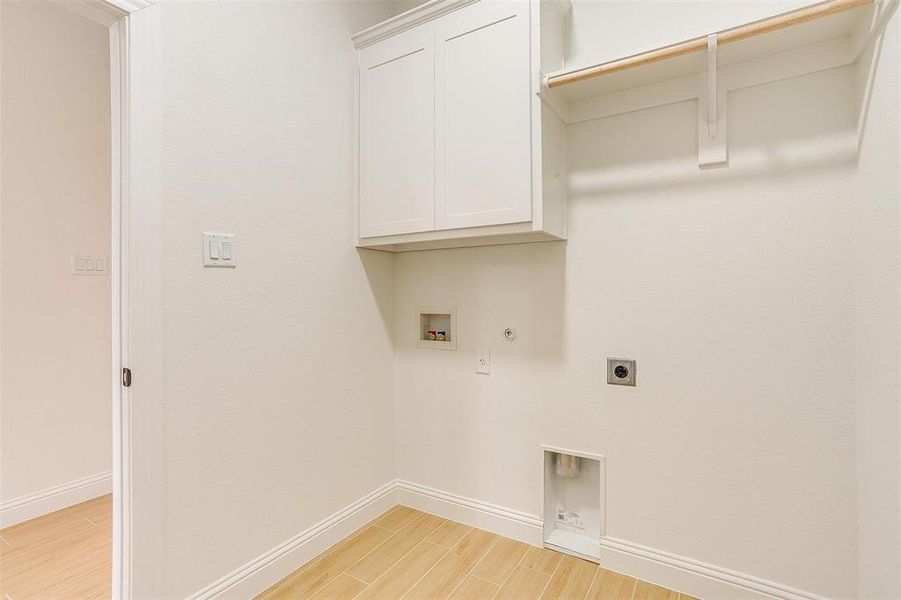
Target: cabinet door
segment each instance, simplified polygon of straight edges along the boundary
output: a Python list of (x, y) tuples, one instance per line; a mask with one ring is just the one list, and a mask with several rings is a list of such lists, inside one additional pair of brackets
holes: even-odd
[(431, 28), (421, 27), (360, 50), (360, 170), (359, 177), (360, 237), (371, 237), (434, 230), (434, 42)]
[(438, 229), (447, 229), (531, 221), (531, 106), (529, 5), (525, 1), (483, 0), (478, 3), (460, 10), (439, 21), (436, 27), (436, 96), (437, 174), (436, 223)]

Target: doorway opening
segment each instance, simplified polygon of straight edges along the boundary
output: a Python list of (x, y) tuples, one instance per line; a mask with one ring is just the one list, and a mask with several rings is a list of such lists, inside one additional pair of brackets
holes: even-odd
[(127, 394), (121, 384), (124, 361), (122, 287), (124, 271), (121, 258), (124, 236), (121, 222), (125, 168), (123, 164), (123, 75), (128, 11), (106, 1), (6, 0), (0, 6), (0, 157), (0, 451), (0, 566), (3, 597), (121, 597), (125, 588), (126, 508), (123, 415)]

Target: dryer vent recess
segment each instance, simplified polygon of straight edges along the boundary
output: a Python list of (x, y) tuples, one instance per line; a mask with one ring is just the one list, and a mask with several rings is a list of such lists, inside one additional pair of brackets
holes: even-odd
[(605, 494), (605, 457), (577, 450), (557, 447), (541, 446), (544, 475), (542, 515), (543, 519), (543, 539), (545, 547), (590, 561), (599, 562), (600, 554), (599, 537), (605, 534), (604, 498)]

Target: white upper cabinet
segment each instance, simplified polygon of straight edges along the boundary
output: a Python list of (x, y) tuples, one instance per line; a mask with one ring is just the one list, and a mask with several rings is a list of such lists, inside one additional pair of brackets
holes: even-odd
[(531, 221), (531, 91), (529, 49), (529, 5), (521, 2), (480, 2), (455, 12), (436, 23), (436, 133), (437, 174), (436, 223), (438, 230)]
[(433, 0), (352, 37), (359, 51), (358, 246), (394, 251), (565, 239), (565, 202), (564, 123), (538, 99), (542, 67), (562, 67), (565, 0)]
[(429, 30), (412, 30), (407, 35), (395, 37), (360, 51), (360, 173), (359, 182), (360, 210), (360, 235), (364, 237), (390, 235), (434, 230), (435, 219), (434, 206), (435, 173), (434, 66), (433, 38)]

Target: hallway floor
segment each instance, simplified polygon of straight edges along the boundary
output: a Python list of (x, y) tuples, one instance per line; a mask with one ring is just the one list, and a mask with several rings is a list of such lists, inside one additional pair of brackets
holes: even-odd
[(435, 599), (486, 600), (491, 598), (516, 600), (547, 599), (584, 600), (696, 600), (689, 596), (601, 568), (592, 563), (545, 549), (535, 547), (403, 506), (397, 506), (294, 572), (259, 596), (257, 600), (312, 598), (320, 599)]
[(5, 528), (0, 531), (0, 596), (1, 600), (52, 599), (77, 599), (84, 600), (111, 597), (111, 554), (112, 538), (111, 495), (105, 495), (58, 511)]

